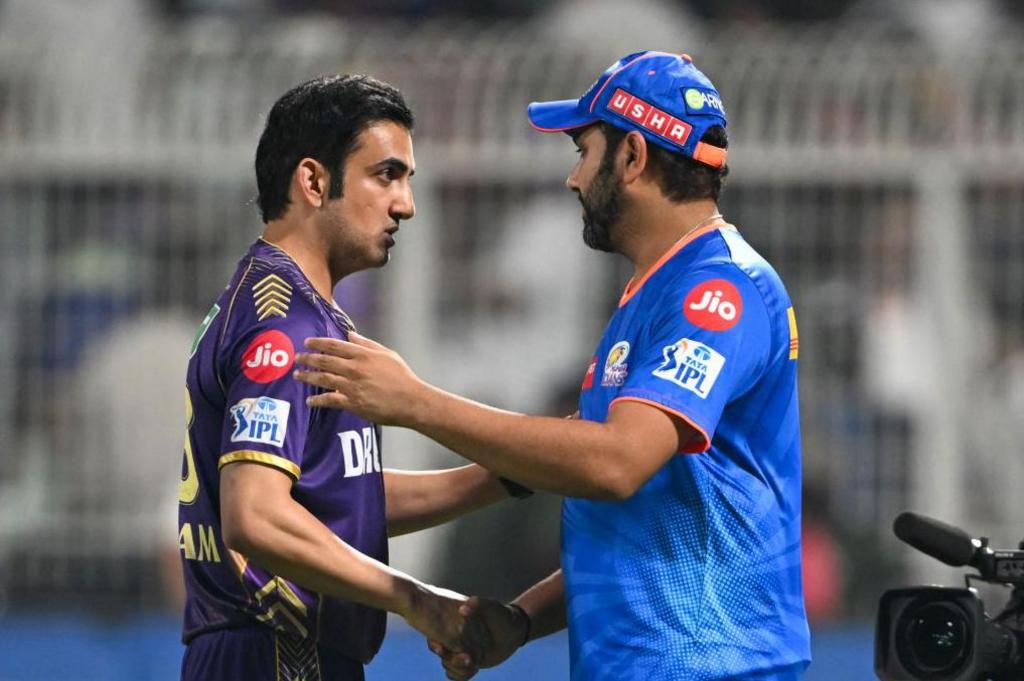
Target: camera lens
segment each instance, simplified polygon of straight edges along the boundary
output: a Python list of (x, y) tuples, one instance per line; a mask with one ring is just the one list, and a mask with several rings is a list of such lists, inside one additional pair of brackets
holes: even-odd
[(931, 601), (920, 605), (912, 605), (902, 615), (896, 631), (897, 650), (902, 662), (909, 672), (923, 679), (942, 679), (953, 675), (962, 668), (970, 657), (972, 635), (969, 623), (961, 609), (949, 603)]

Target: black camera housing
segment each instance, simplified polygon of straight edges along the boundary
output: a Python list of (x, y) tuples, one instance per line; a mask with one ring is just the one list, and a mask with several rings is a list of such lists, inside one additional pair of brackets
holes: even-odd
[(876, 629), (875, 652), (875, 670), (882, 681), (978, 681), (984, 679), (1022, 679), (1024, 671), (1020, 666), (1018, 633), (986, 618), (982, 602), (973, 589), (942, 587), (917, 587), (887, 591), (881, 598)]

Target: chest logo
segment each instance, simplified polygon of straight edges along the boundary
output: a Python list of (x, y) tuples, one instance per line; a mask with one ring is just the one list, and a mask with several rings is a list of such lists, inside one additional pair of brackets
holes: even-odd
[(714, 385), (726, 361), (724, 357), (709, 346), (694, 340), (684, 338), (671, 345), (663, 347), (663, 363), (652, 372), (654, 376), (671, 382), (695, 394), (702, 399), (706, 398)]
[(248, 379), (257, 383), (268, 383), (283, 377), (292, 368), (294, 357), (294, 347), (290, 338), (283, 332), (276, 330), (270, 330), (259, 334), (249, 345), (242, 357), (242, 371)]
[(712, 331), (725, 331), (736, 325), (742, 316), (743, 306), (742, 298), (737, 288), (726, 279), (712, 279), (699, 284), (689, 291), (684, 301), (683, 310), (686, 319), (699, 328)]
[(597, 357), (593, 357), (585, 374), (581, 389), (583, 390), (587, 390), (593, 387), (594, 377), (596, 371)]
[(628, 341), (620, 341), (614, 345), (609, 352), (606, 361), (603, 375), (601, 385), (605, 387), (623, 385), (628, 372), (628, 364), (626, 363), (630, 350), (630, 345)]
[(287, 429), (290, 404), (286, 401), (262, 396), (255, 398), (244, 398), (229, 409), (234, 423), (234, 428), (230, 438), (232, 442), (253, 442), (279, 447), (283, 446)]

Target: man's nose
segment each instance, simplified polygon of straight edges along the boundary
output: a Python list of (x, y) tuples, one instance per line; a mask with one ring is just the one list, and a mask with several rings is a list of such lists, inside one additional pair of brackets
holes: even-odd
[(392, 207), (391, 215), (397, 219), (407, 220), (412, 218), (415, 214), (415, 203), (412, 188), (407, 186), (399, 198)]

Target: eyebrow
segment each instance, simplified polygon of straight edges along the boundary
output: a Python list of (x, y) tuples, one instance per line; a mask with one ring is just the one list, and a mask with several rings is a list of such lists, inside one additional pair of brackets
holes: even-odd
[(403, 161), (395, 157), (389, 157), (373, 165), (372, 167), (377, 170), (382, 170), (386, 168), (390, 168), (402, 174), (408, 174), (411, 178), (415, 173), (415, 169), (410, 169), (409, 165)]

